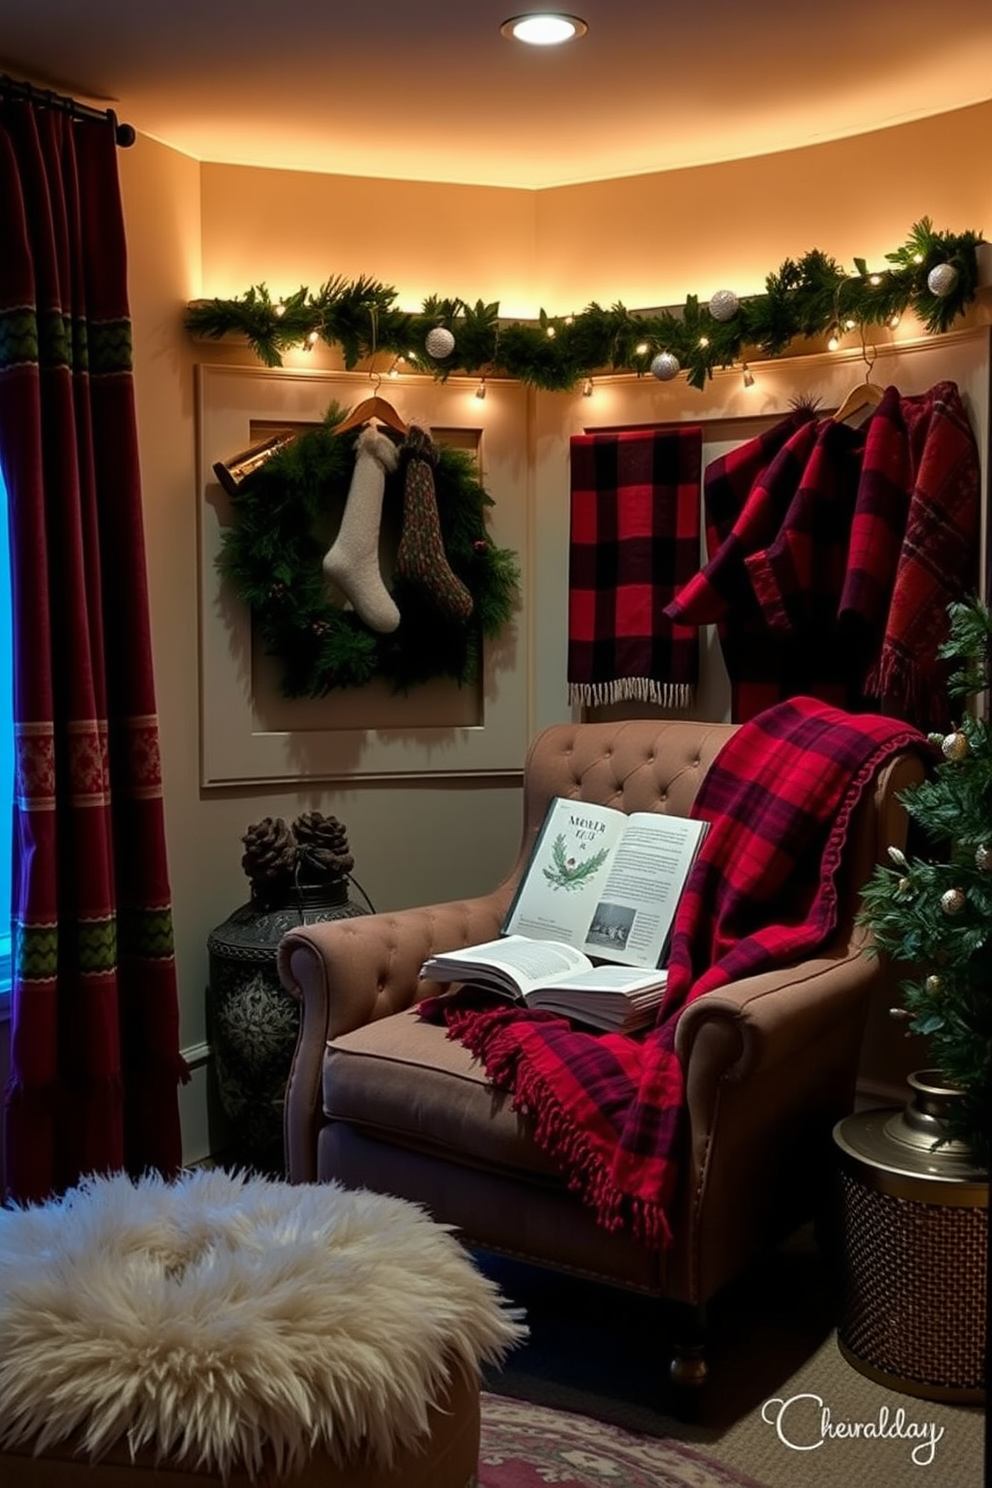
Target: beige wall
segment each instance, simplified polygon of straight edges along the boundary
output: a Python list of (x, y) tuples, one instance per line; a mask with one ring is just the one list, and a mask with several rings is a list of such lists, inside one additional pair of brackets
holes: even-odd
[[(243, 348), (193, 344), (181, 326), (185, 303), (200, 294), (231, 296), (262, 280), (279, 294), (341, 274), (372, 274), (397, 288), (401, 303), (414, 307), (428, 292), (498, 300), (509, 315), (580, 308), (592, 299), (646, 308), (726, 285), (746, 293), (784, 258), (816, 246), (844, 260), (859, 252), (873, 258), (900, 242), (914, 219), (929, 213), (938, 227), (992, 229), (992, 177), (972, 165), (992, 127), (992, 104), (872, 136), (750, 162), (539, 193), (484, 188), (440, 187), (198, 164), (144, 137), (120, 158), (127, 221), (149, 577), (182, 1008), (182, 1038), (197, 1062), (204, 1054), (208, 931), (247, 897), (239, 839), (250, 821), (309, 808), (335, 812), (349, 827), (359, 880), (382, 909), (469, 893), (490, 885), (513, 858), (518, 827), (514, 781), (347, 782), (345, 786), (201, 788), (199, 762), (196, 434), (194, 368), (198, 361), (251, 361)], [(567, 433), (590, 409), (557, 394), (532, 400), (532, 415), (521, 432), (532, 477), (526, 492), (533, 578), (527, 590), (534, 640), (520, 664), (531, 667), (528, 727), (566, 716), (562, 658)], [(202, 1072), (183, 1096), (187, 1157), (200, 1156), (209, 1145)], [(691, 418), (696, 395), (681, 382), (673, 389), (640, 389), (651, 417)], [(737, 398), (721, 383), (720, 402)]]

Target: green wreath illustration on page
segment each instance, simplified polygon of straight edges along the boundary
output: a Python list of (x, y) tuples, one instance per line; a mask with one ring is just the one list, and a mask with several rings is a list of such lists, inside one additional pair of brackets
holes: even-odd
[(551, 851), (552, 865), (543, 869), (544, 877), (553, 888), (567, 891), (583, 887), (599, 870), (609, 855), (608, 849), (601, 849), (588, 858), (580, 860), (567, 856), (566, 836), (558, 833), (553, 842)]

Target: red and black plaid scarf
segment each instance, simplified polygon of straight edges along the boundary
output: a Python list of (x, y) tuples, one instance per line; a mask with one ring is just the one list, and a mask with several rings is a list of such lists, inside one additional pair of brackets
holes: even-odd
[(698, 675), (699, 642), (696, 627), (673, 625), (663, 619), (663, 609), (699, 567), (702, 430), (698, 425), (663, 429), (577, 435), (571, 441), (568, 683), (570, 703), (586, 706), (626, 700), (647, 701), (670, 707), (687, 707), (694, 698)]
[(722, 749), (700, 785), (692, 814), (712, 823), (684, 893), (674, 926), (666, 998), (654, 1029), (643, 1038), (580, 1031), (555, 1015), (502, 1006), (481, 1008), (472, 991), (441, 1005), (450, 1031), (480, 1059), (494, 1085), (512, 1093), (514, 1107), (532, 1116), (536, 1140), (554, 1159), (606, 1229), (626, 1229), (645, 1244), (661, 1247), (671, 1241), (667, 1213), (676, 1185), (684, 1091), (681, 1066), (673, 1049), (680, 1011), (699, 996), (729, 982), (807, 957), (828, 939), (838, 921), (837, 881), (850, 815), (880, 763), (898, 748), (917, 747), (928, 757), (933, 752), (916, 729), (882, 715), (849, 715), (805, 696), (782, 703), (741, 727)]

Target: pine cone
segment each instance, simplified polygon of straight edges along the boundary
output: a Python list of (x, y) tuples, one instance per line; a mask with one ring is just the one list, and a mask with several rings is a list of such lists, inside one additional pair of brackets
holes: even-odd
[(296, 841), (284, 819), (267, 817), (250, 826), (241, 840), (246, 848), (240, 864), (254, 886), (267, 889), (292, 882), (297, 850)]
[(343, 880), (354, 866), (354, 858), (349, 849), (346, 827), (335, 817), (324, 815), (318, 812), (306, 812), (295, 820), (292, 829), (299, 847), (300, 861), (304, 871), (309, 870), (328, 882)]

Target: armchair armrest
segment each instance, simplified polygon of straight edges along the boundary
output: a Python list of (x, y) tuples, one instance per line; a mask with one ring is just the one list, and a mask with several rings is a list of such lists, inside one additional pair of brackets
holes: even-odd
[(755, 1204), (771, 1205), (786, 1214), (813, 1173), (813, 1148), (808, 1148), (802, 1180), (796, 1174), (774, 1194), (761, 1189), (776, 1168), (796, 1173), (792, 1153), (850, 1110), (870, 990), (888, 975), (884, 964), (865, 956), (861, 939), (788, 968), (750, 977), (703, 995), (684, 1010), (676, 1029), (676, 1050), (684, 1070), (686, 1114), (684, 1182), (689, 1225), (700, 1247), (693, 1261), (706, 1276), (706, 1289), (718, 1285), (724, 1254), (711, 1240), (725, 1224), (742, 1225)]
[(430, 955), (483, 942), (497, 936), (513, 891), (511, 881), (489, 894), (473, 899), (326, 922), (295, 928), (285, 935), (277, 951), (277, 969), (283, 987), (301, 1002), (300, 1030), (288, 1078), (284, 1119), (286, 1158), (291, 1181), (302, 1182), (315, 1180), (317, 1135), (321, 1123), (323, 1059), (328, 1040), (375, 1020), (405, 1009), (437, 989), (437, 984), (420, 981), (419, 968)]

